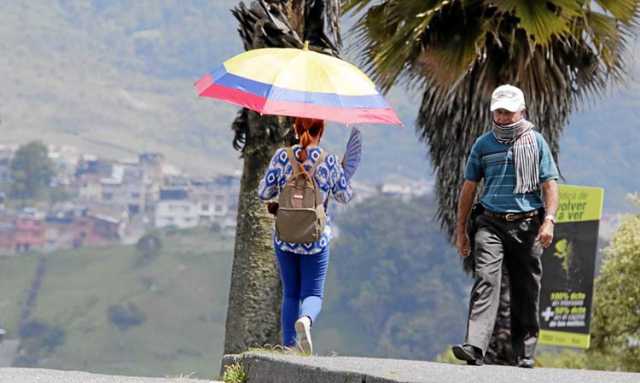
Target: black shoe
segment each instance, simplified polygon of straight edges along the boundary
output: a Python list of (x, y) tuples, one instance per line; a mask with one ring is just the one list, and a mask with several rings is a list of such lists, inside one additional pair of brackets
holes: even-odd
[(455, 357), (460, 360), (466, 361), (468, 365), (476, 365), (478, 366), (483, 365), (483, 360), (482, 351), (478, 348), (474, 346), (467, 344), (462, 345), (456, 345), (452, 347), (452, 351)]
[(518, 367), (525, 368), (534, 368), (534, 360), (531, 358), (522, 358), (518, 360), (517, 365)]

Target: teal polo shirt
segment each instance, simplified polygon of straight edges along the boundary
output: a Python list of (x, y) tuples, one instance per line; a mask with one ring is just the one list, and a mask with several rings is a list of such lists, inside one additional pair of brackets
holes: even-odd
[[(499, 143), (492, 132), (487, 132), (477, 139), (472, 147), (469, 158), (467, 162), (464, 176), (466, 180), (478, 182), (484, 179), (484, 191), (480, 200), (481, 204), (488, 210), (499, 213), (515, 213), (526, 212), (538, 209), (544, 206), (541, 189), (537, 192), (518, 194), (513, 193), (516, 183), (516, 175), (513, 160), (512, 146)], [(558, 170), (548, 145), (540, 133), (534, 130), (539, 152), (539, 174), (540, 184), (550, 180), (555, 180), (559, 178)]]

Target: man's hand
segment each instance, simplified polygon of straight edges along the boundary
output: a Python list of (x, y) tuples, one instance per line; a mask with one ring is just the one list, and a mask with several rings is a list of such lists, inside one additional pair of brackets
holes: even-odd
[(539, 230), (536, 240), (539, 241), (545, 249), (550, 245), (553, 239), (553, 233), (555, 221), (553, 217), (554, 217), (558, 208), (558, 203), (559, 195), (557, 182), (553, 179), (543, 183), (542, 186), (544, 198), (544, 202), (545, 210), (547, 215), (544, 220)]
[(468, 234), (466, 233), (466, 229), (458, 229), (456, 235), (456, 245), (458, 252), (461, 257), (467, 257), (470, 253), (470, 240)]
[(459, 255), (466, 258), (470, 253), (470, 240), (467, 231), (467, 223), (472, 207), (477, 186), (477, 182), (465, 180), (461, 189), (458, 204), (456, 231), (456, 245)]
[(550, 220), (545, 220), (541, 226), (537, 235), (536, 240), (540, 242), (544, 248), (548, 248), (551, 244), (553, 240), (554, 234), (554, 223)]

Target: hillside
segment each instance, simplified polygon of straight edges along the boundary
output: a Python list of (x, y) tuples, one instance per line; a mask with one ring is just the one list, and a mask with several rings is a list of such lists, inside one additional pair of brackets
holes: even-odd
[[(143, 253), (134, 246), (117, 246), (99, 249), (84, 249), (54, 253), (44, 258), (44, 277), (28, 318), (22, 325), (22, 354), (17, 360), (17, 366), (80, 370), (101, 373), (149, 376), (162, 376), (194, 373), (194, 377), (206, 378), (217, 372), (222, 354), (224, 325), (231, 264), (233, 239), (202, 229), (161, 234), (162, 248), (143, 263)], [(467, 289), (470, 279), (463, 274), (457, 257), (429, 217), (433, 214), (434, 204), (430, 197), (403, 202), (397, 199), (382, 197), (365, 201), (335, 218), (341, 235), (333, 244), (324, 308), (318, 323), (314, 328), (316, 349), (320, 355), (330, 354), (431, 359), (463, 336)], [(8, 329), (10, 338), (17, 337), (21, 309), (30, 293), (39, 257), (32, 256), (0, 257), (0, 291), (9, 291), (0, 295), (0, 325)]]
[[(148, 376), (177, 376), (181, 374), (207, 378), (217, 374), (222, 353), (225, 315), (231, 265), (232, 241), (227, 237), (199, 228), (193, 231), (169, 233), (162, 237), (162, 248), (144, 263), (141, 252), (130, 246), (121, 246), (99, 249), (84, 249), (51, 254), (47, 257), (45, 274), (29, 320), (23, 324), (22, 353), (16, 365), (47, 368), (83, 370), (101, 373)], [(19, 314), (35, 273), (35, 256), (0, 257), (0, 291), (11, 291), (8, 295), (3, 293), (0, 321), (13, 339), (17, 335)]]
[(233, 108), (197, 100), (191, 86), (192, 82), (222, 56), (232, 54), (231, 41), (227, 49), (216, 43), (232, 22), (225, 12), (234, 1), (194, 2), (184, 7), (155, 2), (103, 1), (39, 1), (6, 2), (0, 15), (0, 49), (3, 53), (0, 68), (3, 80), (0, 95), (4, 101), (0, 107), (2, 142), (18, 142), (38, 138), (48, 143), (75, 145), (83, 150), (116, 157), (126, 157), (141, 151), (161, 151), (178, 164), (184, 166), (191, 160), (196, 170), (218, 169), (222, 172), (233, 170), (224, 164), (234, 157), (230, 146), (227, 127), (233, 118)]
[[(35, 0), (5, 3), (0, 14), (0, 51), (4, 52), (0, 65), (2, 77), (0, 116), (1, 143), (19, 143), (38, 138), (48, 143), (74, 145), (85, 151), (115, 157), (129, 157), (140, 151), (160, 151), (176, 164), (189, 171), (207, 175), (232, 172), (240, 167), (238, 155), (231, 147), (232, 134), (230, 128), (237, 108), (207, 99), (197, 99), (193, 82), (242, 49), (230, 8), (238, 2), (232, 0), (167, 2), (145, 1), (111, 1)], [(394, 148), (413, 142), (415, 153), (419, 153), (411, 128), (400, 131), (401, 139), (389, 127), (373, 129), (375, 138), (370, 152), (374, 154), (377, 143), (389, 142)], [(346, 129), (332, 129), (335, 150), (342, 150)], [(391, 159), (394, 155), (380, 152), (380, 158)]]

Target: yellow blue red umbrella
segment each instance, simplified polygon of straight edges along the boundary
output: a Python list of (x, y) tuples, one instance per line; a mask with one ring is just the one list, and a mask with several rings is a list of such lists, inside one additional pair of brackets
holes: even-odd
[(399, 118), (376, 88), (374, 83), (358, 68), (347, 62), (334, 57), (308, 50), (304, 49), (280, 48), (268, 48), (251, 50), (238, 55), (228, 60), (211, 73), (204, 76), (195, 83), (199, 96), (215, 98), (247, 108), (263, 114), (313, 118), (333, 121), (347, 124), (366, 123), (402, 125)]

